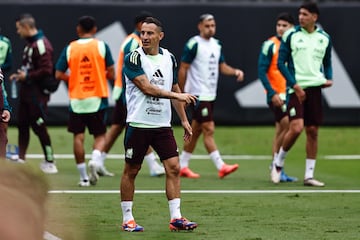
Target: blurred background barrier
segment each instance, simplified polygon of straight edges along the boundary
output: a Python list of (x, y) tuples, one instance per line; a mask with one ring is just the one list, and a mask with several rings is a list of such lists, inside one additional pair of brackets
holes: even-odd
[[(222, 41), (226, 61), (231, 65), (241, 68), (245, 73), (245, 80), (242, 84), (236, 83), (235, 78), (221, 76), (219, 81), (218, 94), (215, 110), (215, 120), (218, 125), (264, 125), (273, 124), (272, 113), (267, 109), (265, 93), (257, 76), (257, 60), (262, 42), (275, 33), (274, 22), (277, 14), (283, 11), (291, 12), (297, 19), (297, 10), (302, 1), (235, 1), (231, 0), (223, 1), (162, 1), (158, 0), (126, 1), (105, 0), (101, 1), (45, 1), (7, 1), (1, 0), (0, 5), (2, 12), (0, 16), (1, 33), (12, 40), (13, 52), (13, 67), (11, 72), (16, 71), (20, 64), (24, 41), (16, 34), (15, 19), (19, 14), (27, 12), (32, 14), (36, 19), (38, 28), (43, 30), (54, 46), (54, 61), (56, 61), (62, 50), (70, 41), (77, 38), (75, 27), (78, 17), (85, 15), (91, 15), (96, 18), (98, 27), (97, 37), (106, 41), (109, 45), (115, 60), (121, 43), (125, 36), (133, 30), (133, 17), (143, 10), (150, 11), (163, 22), (165, 35), (162, 46), (171, 50), (179, 61), (183, 47), (188, 38), (198, 33), (196, 26), (199, 15), (203, 13), (211, 13), (215, 16), (217, 23), (217, 32), (216, 37)], [(319, 1), (320, 13), (319, 24), (331, 35), (333, 43), (333, 57), (334, 83), (333, 87), (325, 90), (323, 95), (326, 125), (360, 125), (360, 69), (358, 65), (360, 34), (360, 28), (356, 27), (360, 20), (360, 1)], [(48, 121), (49, 125), (65, 125), (68, 117), (68, 99), (66, 86), (63, 82), (56, 93), (51, 96), (49, 107)], [(16, 99), (8, 98), (16, 112)], [(11, 124), (16, 124), (16, 114), (13, 114)], [(5, 82), (8, 92), (10, 92), (9, 80)]]

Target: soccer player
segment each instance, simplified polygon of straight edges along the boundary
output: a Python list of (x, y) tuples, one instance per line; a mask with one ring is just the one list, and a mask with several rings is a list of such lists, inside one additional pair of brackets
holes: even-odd
[(304, 2), (299, 9), (298, 15), (299, 25), (291, 29), (284, 33), (279, 53), (278, 64), (279, 69), (286, 79), (290, 90), (289, 102), (287, 110), (290, 122), (289, 129), (286, 133), (278, 155), (275, 161), (275, 166), (271, 173), (271, 178), (274, 183), (278, 183), (280, 178), (280, 174), (284, 164), (286, 155), (296, 141), (305, 126), (306, 138), (306, 158), (304, 182), (304, 186), (311, 186), (324, 187), (325, 183), (314, 179), (314, 173), (317, 153), (318, 141), (318, 130), (323, 118), (322, 109), (322, 88), (328, 87), (332, 86), (331, 50), (332, 46), (330, 36), (316, 25), (320, 13), (316, 2)]
[(184, 131), (184, 140), (187, 141), (191, 138), (192, 130), (186, 115), (184, 103), (196, 103), (196, 97), (191, 94), (181, 92), (176, 80), (176, 61), (174, 56), (166, 49), (160, 47), (160, 42), (164, 36), (163, 28), (161, 22), (155, 18), (149, 17), (144, 20), (141, 29), (142, 46), (125, 56), (124, 71), (126, 83), (127, 119), (127, 125), (124, 142), (125, 156), (125, 164), (120, 186), (123, 221), (122, 227), (123, 231), (135, 232), (144, 231), (143, 227), (137, 224), (132, 214), (132, 210), (135, 187), (135, 179), (141, 167), (145, 155), (150, 145), (157, 152), (165, 168), (166, 174), (166, 194), (168, 201), (170, 213), (170, 222), (169, 226), (171, 230), (190, 230), (196, 228), (198, 224), (189, 221), (182, 216), (180, 209), (180, 191), (179, 160), (176, 143), (171, 126), (171, 103), (179, 115)]
[[(284, 12), (278, 15), (276, 22), (276, 35), (271, 37), (263, 43), (258, 61), (258, 74), (267, 94), (267, 102), (271, 111), (272, 111), (275, 119), (275, 134), (272, 147), (273, 155), (273, 161), (276, 157), (283, 140), (284, 135), (288, 128), (289, 122), (286, 110), (286, 81), (280, 72), (277, 66), (278, 56), (281, 40), (283, 33), (294, 25), (294, 20), (291, 14)], [(292, 182), (297, 181), (297, 178), (288, 176), (282, 169), (280, 182)], [(271, 169), (273, 168), (274, 162), (271, 163)]]
[[(10, 70), (12, 66), (12, 48), (11, 41), (5, 36), (1, 34), (0, 35), (0, 66), (3, 72), (3, 74)], [(0, 30), (1, 32), (1, 27)]]
[(229, 66), (225, 61), (220, 42), (214, 38), (216, 27), (214, 16), (210, 14), (201, 15), (198, 23), (199, 35), (192, 37), (186, 44), (181, 59), (178, 78), (180, 88), (185, 92), (198, 96), (199, 101), (192, 106), (192, 122), (193, 136), (190, 142), (185, 142), (183, 150), (180, 156), (181, 176), (189, 178), (199, 178), (200, 174), (193, 172), (188, 166), (199, 136), (203, 133), (203, 139), (205, 147), (218, 171), (218, 176), (222, 178), (237, 170), (238, 164), (229, 165), (225, 164), (217, 148), (214, 138), (215, 124), (213, 118), (214, 104), (215, 104), (219, 73), (231, 76), (235, 76), (238, 81), (243, 81), (244, 75), (242, 70)]
[[(70, 99), (70, 113), (68, 125), (68, 131), (73, 133), (74, 139), (73, 149), (77, 166), (80, 176), (79, 186), (84, 187), (95, 185), (98, 179), (97, 168), (102, 165), (101, 156), (101, 151), (104, 147), (106, 129), (105, 116), (108, 105), (108, 87), (107, 80), (114, 80), (115, 75), (114, 66), (114, 62), (108, 45), (102, 41), (94, 38), (97, 28), (95, 19), (91, 16), (80, 16), (76, 29), (79, 39), (73, 41), (67, 46), (63, 50), (56, 64), (56, 78), (61, 79), (68, 82), (69, 95)], [(90, 174), (90, 179), (87, 173), (85, 158), (84, 139), (86, 126), (89, 130), (89, 134), (93, 135), (94, 141), (91, 159), (89, 162)], [(65, 72), (69, 69), (70, 73)]]
[[(107, 154), (109, 152), (118, 137), (126, 126), (126, 105), (125, 94), (123, 90), (123, 76), (122, 72), (124, 60), (124, 56), (128, 53), (142, 45), (141, 43), (140, 34), (141, 26), (144, 20), (148, 17), (153, 16), (148, 12), (142, 12), (134, 18), (135, 29), (134, 32), (127, 36), (121, 46), (118, 58), (118, 62), (116, 78), (114, 83), (113, 96), (116, 103), (112, 115), (112, 124), (110, 128), (107, 132), (105, 138), (105, 144), (104, 148), (102, 152), (102, 158), (104, 162)], [(145, 159), (149, 167), (150, 172), (150, 176), (161, 176), (165, 174), (164, 167), (156, 161), (156, 157), (154, 153), (150, 147), (145, 155)], [(113, 176), (114, 174), (107, 171), (103, 164), (98, 170), (99, 175), (109, 176)]]
[(11, 70), (12, 64), (12, 48), (11, 41), (4, 35), (0, 34), (0, 70), (1, 86), (0, 95), (1, 93), (0, 99), (4, 99), (2, 107), (1, 105), (2, 113), (2, 121), (0, 121), (0, 158), (6, 158), (6, 146), (8, 141), (7, 134), (8, 123), (10, 119), (11, 108), (7, 100), (7, 95), (4, 82), (5, 82), (5, 77), (7, 72)]
[(0, 130), (0, 159), (5, 159), (6, 155), (6, 146), (8, 141), (7, 134), (7, 125), (10, 120), (11, 114), (11, 110), (12, 110), (8, 102), (7, 97), (7, 96), (4, 85), (4, 76), (0, 67), (0, 107), (1, 111)]
[(23, 14), (16, 19), (16, 29), (20, 37), (26, 39), (26, 45), (24, 49), (21, 69), (18, 69), (17, 72), (10, 75), (10, 81), (17, 81), (20, 85), (18, 111), (18, 118), (17, 116), (19, 134), (18, 138), (19, 144), (19, 162), (25, 161), (26, 152), (29, 145), (30, 137), (30, 126), (39, 139), (43, 150), (45, 160), (40, 165), (41, 170), (48, 174), (56, 174), (58, 170), (55, 164), (53, 150), (50, 137), (47, 130), (46, 119), (47, 104), (49, 100), (49, 95), (44, 93), (41, 89), (40, 83), (43, 79), (48, 77), (53, 74), (53, 49), (51, 44), (42, 31), (37, 29), (35, 20), (33, 16), (29, 14)]

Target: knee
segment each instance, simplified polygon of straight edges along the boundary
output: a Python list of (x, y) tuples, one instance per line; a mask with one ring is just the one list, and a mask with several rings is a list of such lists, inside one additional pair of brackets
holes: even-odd
[(39, 124), (34, 124), (32, 127), (33, 130), (36, 135), (38, 136), (43, 133), (46, 133), (47, 131), (46, 125), (42, 124), (38, 125)]
[(214, 132), (215, 130), (213, 126), (210, 126), (203, 128), (203, 133), (205, 137), (209, 136), (213, 136), (214, 134)]
[(317, 139), (318, 133), (318, 127), (316, 126), (309, 126), (307, 127), (306, 128), (306, 132), (307, 136), (313, 139)]
[(301, 123), (299, 122), (295, 124), (291, 124), (290, 127), (290, 131), (295, 135), (300, 135), (304, 127), (305, 126)]
[(167, 175), (174, 176), (178, 176), (180, 173), (180, 165), (177, 160), (176, 165), (175, 163), (173, 164), (166, 164), (165, 167)]
[(130, 167), (126, 167), (124, 170), (124, 174), (128, 176), (129, 178), (134, 179), (135, 179), (135, 178), (140, 170), (141, 169), (141, 165), (127, 165)]

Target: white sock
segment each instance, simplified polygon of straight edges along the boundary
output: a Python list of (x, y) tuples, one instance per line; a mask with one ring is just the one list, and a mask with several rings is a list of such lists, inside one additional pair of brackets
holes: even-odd
[(189, 166), (189, 162), (192, 155), (192, 153), (187, 152), (183, 150), (180, 156), (180, 167), (181, 169)]
[(224, 161), (222, 159), (218, 150), (216, 150), (214, 151), (209, 154), (211, 159), (215, 165), (218, 170), (220, 170), (224, 164)]
[(315, 159), (306, 159), (306, 164), (305, 175), (305, 179), (312, 178), (314, 177), (314, 173), (316, 161)]
[(100, 161), (101, 159), (101, 164), (104, 165), (105, 159), (106, 161), (107, 153), (105, 152), (101, 152), (101, 156)]
[(132, 211), (133, 201), (121, 201), (121, 205), (123, 216), (123, 223), (127, 223), (129, 221), (134, 219), (133, 214), (132, 216)]
[(88, 174), (87, 173), (86, 164), (85, 162), (83, 163), (77, 164), (77, 168), (80, 174), (80, 177), (81, 181), (85, 180), (89, 180)]
[(274, 165), (275, 163), (276, 158), (277, 160), (278, 154), (278, 153), (274, 153), (273, 158), (272, 164)]
[(150, 171), (155, 168), (157, 162), (156, 161), (156, 157), (154, 153), (155, 152), (152, 152), (146, 155), (145, 156), (144, 158), (147, 163), (149, 167)]
[(91, 159), (93, 162), (94, 160), (96, 164), (102, 166), (102, 155), (101, 151), (100, 151), (96, 149), (95, 148), (92, 152)]
[(180, 198), (175, 198), (173, 199), (168, 201), (169, 206), (170, 214), (171, 219), (175, 219), (183, 217), (182, 216), (180, 210)]
[(286, 154), (287, 156), (287, 151), (284, 151), (282, 147), (281, 147), (274, 162), (276, 166), (281, 167), (283, 167), (285, 162)]

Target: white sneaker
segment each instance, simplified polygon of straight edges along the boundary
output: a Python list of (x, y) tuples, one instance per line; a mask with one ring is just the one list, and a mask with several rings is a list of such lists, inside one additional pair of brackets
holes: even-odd
[(62, 240), (62, 239), (54, 235), (47, 231), (44, 231), (43, 238), (45, 240)]
[(159, 177), (165, 174), (165, 170), (163, 166), (157, 163), (156, 162), (156, 166), (155, 164), (154, 166), (150, 171), (150, 176), (157, 177)]
[(90, 184), (89, 180), (85, 179), (86, 180), (80, 180), (80, 182), (78, 184), (79, 187), (89, 187), (90, 185)]
[(278, 184), (280, 182), (281, 176), (281, 169), (279, 172), (276, 167), (277, 166), (273, 166), (271, 170), (270, 177), (271, 177), (271, 181), (276, 184)]
[(10, 162), (24, 164), (26, 163), (26, 161), (22, 159), (18, 158), (14, 159), (6, 159)]
[(320, 187), (324, 187), (325, 185), (325, 183), (319, 181), (313, 178), (307, 178), (309, 179), (305, 179), (304, 182), (304, 186), (311, 186)]
[(58, 173), (58, 170), (54, 162), (49, 162), (45, 160), (42, 163), (41, 161), (40, 168), (44, 173), (49, 174), (54, 174)]
[(90, 176), (89, 180), (91, 185), (96, 185), (97, 182), (99, 177), (97, 173), (97, 163), (95, 161), (91, 160), (90, 160), (88, 165), (89, 167), (90, 172)]
[(111, 177), (115, 176), (115, 174), (111, 172), (108, 171), (105, 167), (106, 166), (99, 166), (97, 169), (97, 174), (100, 176), (107, 176)]

